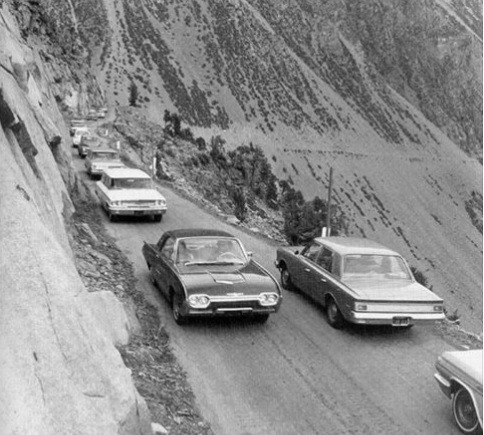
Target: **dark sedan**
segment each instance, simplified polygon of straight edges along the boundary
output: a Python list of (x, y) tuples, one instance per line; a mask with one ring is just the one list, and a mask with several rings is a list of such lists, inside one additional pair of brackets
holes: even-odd
[(144, 243), (142, 250), (149, 269), (152, 281), (161, 291), (172, 305), (173, 317), (178, 324), (183, 324), (190, 316), (210, 316), (249, 315), (257, 321), (265, 322), (271, 313), (277, 312), (281, 304), (282, 296), (277, 280), (264, 268), (252, 259), (252, 254), (247, 252), (239, 240), (227, 232), (207, 229), (181, 229), (164, 232), (157, 244)]

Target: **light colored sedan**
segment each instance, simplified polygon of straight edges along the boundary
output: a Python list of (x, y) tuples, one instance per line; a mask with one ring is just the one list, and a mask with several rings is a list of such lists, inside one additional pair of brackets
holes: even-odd
[(116, 150), (103, 148), (92, 148), (87, 151), (87, 154), (85, 164), (86, 170), (88, 174), (91, 178), (98, 177), (102, 176), (102, 174), (106, 169), (125, 167), (120, 158), (119, 154)]
[(482, 433), (483, 403), (483, 351), (481, 350), (451, 351), (446, 351), (437, 359), (436, 366), (436, 372), (434, 376), (444, 394), (452, 400), (452, 410), (455, 421), (461, 432), (468, 434), (473, 434)]
[(359, 324), (390, 325), (406, 329), (417, 323), (431, 323), (445, 319), (443, 300), (434, 293), (416, 281), (405, 259), (396, 252), (374, 241), (364, 238), (336, 237), (320, 237), (313, 240), (304, 247), (287, 248), (283, 247), (277, 249), (276, 267), (280, 269), (282, 287), (289, 290), (296, 288), (326, 308), (328, 324), (338, 329), (348, 322)]

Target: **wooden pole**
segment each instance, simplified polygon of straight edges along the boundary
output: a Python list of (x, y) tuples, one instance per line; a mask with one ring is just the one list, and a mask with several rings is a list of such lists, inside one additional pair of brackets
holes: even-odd
[(333, 173), (333, 169), (334, 168), (330, 167), (329, 180), (328, 194), (327, 205), (327, 209), (326, 230), (326, 235), (330, 237), (331, 230), (330, 232), (331, 218), (331, 199), (332, 193)]

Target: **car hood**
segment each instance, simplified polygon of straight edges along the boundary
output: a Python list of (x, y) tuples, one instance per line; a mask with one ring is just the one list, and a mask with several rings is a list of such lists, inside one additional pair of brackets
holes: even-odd
[(156, 190), (152, 189), (121, 189), (117, 190), (108, 190), (107, 196), (113, 201), (132, 201), (161, 200), (165, 200), (165, 197), (161, 193)]
[(441, 364), (443, 363), (447, 368), (448, 370), (453, 368), (452, 372), (456, 375), (460, 372), (465, 374), (482, 386), (483, 378), (483, 352), (482, 348), (477, 350), (453, 351), (447, 351), (443, 353), (439, 359)]
[(383, 300), (388, 301), (430, 302), (442, 302), (441, 298), (425, 287), (415, 281), (399, 280), (384, 280), (386, 281), (376, 280), (347, 279), (343, 282), (353, 290), (357, 292), (360, 298), (370, 301), (379, 301)]
[(257, 295), (262, 292), (275, 292), (280, 293), (278, 286), (274, 278), (252, 260), (244, 265), (188, 265), (178, 266), (180, 277), (187, 290), (188, 294), (201, 293), (212, 295), (224, 295), (234, 293), (240, 293), (244, 295)]

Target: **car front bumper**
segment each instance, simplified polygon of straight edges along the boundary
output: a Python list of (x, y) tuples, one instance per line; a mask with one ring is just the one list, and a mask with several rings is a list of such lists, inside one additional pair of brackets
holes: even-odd
[(361, 312), (351, 311), (349, 320), (354, 323), (360, 324), (381, 325), (406, 326), (416, 324), (434, 323), (445, 319), (445, 314), (440, 312), (436, 313), (406, 313), (402, 312), (394, 313), (389, 313)]
[(212, 303), (206, 308), (193, 308), (185, 301), (182, 305), (180, 313), (185, 316), (204, 317), (242, 316), (247, 315), (262, 315), (275, 313), (279, 310), (280, 304), (280, 300), (277, 305), (269, 306), (262, 306), (256, 301), (249, 301), (243, 304), (227, 303), (222, 304), (218, 303)]

